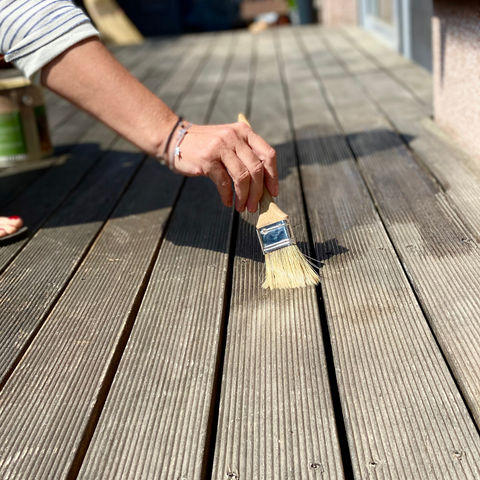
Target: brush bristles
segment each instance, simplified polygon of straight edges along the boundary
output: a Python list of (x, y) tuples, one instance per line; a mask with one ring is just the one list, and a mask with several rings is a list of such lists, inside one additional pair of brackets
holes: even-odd
[(319, 276), (312, 268), (296, 245), (292, 245), (287, 247), (276, 250), (265, 255), (266, 271), (266, 278), (262, 288), (267, 289), (296, 288), (317, 285), (320, 280)]

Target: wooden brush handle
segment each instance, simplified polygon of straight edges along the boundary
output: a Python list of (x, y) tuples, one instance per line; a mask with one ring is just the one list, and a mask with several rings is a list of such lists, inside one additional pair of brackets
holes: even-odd
[[(279, 221), (288, 219), (288, 215), (283, 212), (279, 208), (276, 204), (273, 198), (264, 185), (263, 193), (260, 202), (260, 215), (257, 224), (257, 229), (265, 226), (270, 225)], [(244, 115), (240, 113), (238, 116), (238, 121), (246, 124), (251, 127), (250, 123), (248, 121)]]

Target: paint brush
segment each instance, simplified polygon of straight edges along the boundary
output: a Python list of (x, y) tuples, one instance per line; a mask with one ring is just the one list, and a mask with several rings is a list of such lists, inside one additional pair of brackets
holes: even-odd
[[(265, 186), (259, 205), (259, 217), (256, 228), (261, 247), (265, 256), (266, 272), (266, 277), (262, 287), (266, 289), (293, 288), (304, 287), (318, 284), (320, 279), (298, 247), (290, 224), (288, 215), (279, 208)], [(238, 121), (251, 126), (243, 115), (239, 114)]]

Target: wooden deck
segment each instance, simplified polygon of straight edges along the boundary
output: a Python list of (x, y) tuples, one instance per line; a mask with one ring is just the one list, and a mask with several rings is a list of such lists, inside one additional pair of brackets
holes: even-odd
[(432, 120), (431, 76), (357, 28), (301, 28), (282, 28), (253, 36), (246, 32), (197, 35), (148, 42), (142, 46), (116, 49), (115, 54), (136, 76), (180, 114), (196, 123), (235, 122), (238, 112), (246, 112), (255, 130), (277, 148), (281, 183), (280, 208), (289, 213), (301, 249), (321, 261), (322, 288), (267, 292), (260, 288), (265, 267), (254, 229), (256, 215), (237, 214), (223, 206), (211, 181), (178, 177), (60, 98), (48, 93), (49, 118), (57, 153), (55, 159), (0, 171), (0, 215), (21, 215), (36, 235), (0, 250), (0, 479), (111, 479), (226, 480), (287, 479), (480, 479), (480, 166), (460, 151)]

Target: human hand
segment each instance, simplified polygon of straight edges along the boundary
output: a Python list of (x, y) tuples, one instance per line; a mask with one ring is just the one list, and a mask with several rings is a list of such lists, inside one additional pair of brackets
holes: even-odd
[[(270, 146), (245, 123), (240, 122), (233, 124), (209, 126), (192, 125), (180, 146), (181, 155), (174, 157), (173, 166), (174, 171), (189, 176), (207, 176), (215, 183), (224, 204), (229, 207), (233, 204), (233, 193), (230, 182), (233, 182), (236, 195), (235, 208), (242, 213), (246, 208), (251, 212), (255, 212), (263, 193), (264, 184), (272, 196), (277, 196), (279, 189), (275, 150)], [(172, 155), (175, 147), (176, 132), (169, 147), (169, 154)]]

